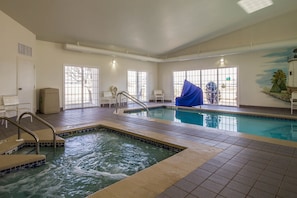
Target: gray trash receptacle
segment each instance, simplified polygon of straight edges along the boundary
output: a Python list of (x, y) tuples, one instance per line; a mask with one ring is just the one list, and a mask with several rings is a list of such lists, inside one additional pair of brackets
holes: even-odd
[(45, 114), (58, 113), (60, 112), (59, 95), (59, 89), (51, 88), (45, 88), (40, 90), (39, 108), (40, 112)]

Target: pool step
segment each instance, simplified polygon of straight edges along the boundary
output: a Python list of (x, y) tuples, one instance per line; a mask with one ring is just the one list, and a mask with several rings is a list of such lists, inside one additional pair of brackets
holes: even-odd
[(46, 162), (46, 157), (43, 155), (39, 155), (33, 154), (35, 155), (29, 154), (25, 155), (0, 155), (1, 164), (0, 165), (0, 177), (15, 171), (22, 170), (24, 169), (37, 167), (45, 164)]
[(34, 147), (24, 147), (19, 150), (13, 153), (15, 155), (20, 155), (18, 154), (22, 155), (31, 154), (35, 154), (36, 150), (35, 152), (36, 148)]
[[(34, 147), (35, 149), (35, 140), (29, 135), (23, 132), (21, 138), (23, 139), (22, 141), (18, 141), (17, 134), (16, 132), (16, 135), (14, 135), (6, 139), (2, 140), (0, 140), (0, 155), (5, 154), (11, 154), (19, 150), (26, 144), (25, 148), (30, 147)], [(43, 129), (43, 130), (34, 131), (37, 135), (39, 137), (39, 141), (40, 147), (53, 147), (53, 136), (51, 131), (47, 129)], [(56, 136), (56, 143), (57, 147), (64, 147), (65, 140), (62, 138), (58, 136)]]
[[(39, 138), (40, 147), (52, 147), (53, 145), (53, 135), (51, 130), (49, 129), (41, 129), (43, 130), (38, 130), (34, 131), (35, 133)], [(25, 139), (25, 140), (27, 144), (31, 143), (33, 147), (35, 145), (35, 141), (33, 137), (28, 134), (24, 133), (22, 133), (22, 138)], [(65, 142), (63, 138), (59, 137), (60, 136), (56, 135), (56, 146), (59, 147), (63, 147)]]
[[(47, 153), (39, 155), (34, 154), (36, 153), (35, 141), (32, 136), (26, 133), (21, 132), (21, 142), (18, 138), (17, 131), (16, 134), (5, 139), (0, 141), (0, 177), (11, 172), (17, 171), (23, 169), (35, 167), (43, 165), (46, 161), (46, 157)], [(44, 147), (53, 147), (53, 132), (49, 129), (44, 129), (35, 131), (34, 131), (39, 138), (39, 143), (41, 148)], [(65, 142), (63, 138), (56, 136), (57, 143), (57, 147), (63, 147)]]

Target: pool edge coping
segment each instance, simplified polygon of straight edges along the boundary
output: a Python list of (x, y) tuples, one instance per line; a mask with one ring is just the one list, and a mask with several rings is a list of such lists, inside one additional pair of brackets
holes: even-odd
[[(124, 113), (125, 110), (133, 110), (142, 109), (138, 107), (136, 108), (127, 108), (119, 109), (118, 115), (123, 116), (127, 116), (133, 118), (143, 119), (144, 120), (157, 122), (170, 125), (174, 125), (183, 127), (187, 127), (192, 129), (201, 130), (207, 130), (207, 132), (218, 133), (219, 133), (231, 136), (245, 138), (252, 140), (261, 141), (263, 142), (276, 144), (284, 146), (288, 146), (297, 148), (297, 142), (292, 141), (266, 137), (243, 133), (244, 132), (236, 132), (219, 129), (205, 127), (197, 125), (184, 123), (179, 123), (171, 121), (164, 120), (152, 118), (147, 118), (147, 117), (131, 115)], [(263, 116), (266, 117), (274, 117), (282, 119), (289, 119), (296, 120), (297, 122), (297, 117), (285, 115), (281, 115), (277, 116), (277, 114), (262, 113), (256, 112), (240, 112), (225, 110), (201, 109), (202, 110), (205, 111), (214, 112), (231, 113), (245, 115)], [(178, 107), (173, 105), (169, 105), (159, 104), (160, 105), (155, 105), (151, 107), (153, 108), (164, 107), (170, 107), (192, 110), (196, 109), (197, 110), (201, 110), (198, 107)]]

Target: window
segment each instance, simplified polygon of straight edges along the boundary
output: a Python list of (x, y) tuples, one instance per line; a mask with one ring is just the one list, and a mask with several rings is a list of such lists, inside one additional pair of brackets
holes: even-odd
[(179, 71), (173, 72), (174, 95), (174, 99), (175, 97), (179, 97), (181, 94), (184, 82), (185, 78), (186, 79), (197, 86), (201, 87), (200, 86), (201, 82), (200, 81), (200, 70), (190, 70), (188, 71)]
[(180, 97), (182, 89), (184, 80), (186, 79), (197, 86), (201, 88), (203, 92), (204, 104), (212, 104), (233, 106), (237, 106), (237, 67), (232, 67), (228, 68), (208, 69), (201, 70), (177, 71), (173, 72), (173, 79), (174, 97)]
[(220, 95), (219, 94), (219, 90), (217, 86), (218, 84), (217, 73), (217, 69), (206, 69), (201, 71), (202, 79), (201, 87), (203, 92), (204, 105), (205, 104), (218, 104)]
[(64, 66), (64, 109), (82, 108), (98, 106), (98, 102), (99, 72), (98, 68), (94, 68), (75, 66)]
[(236, 106), (237, 104), (237, 68), (235, 67), (231, 67), (233, 68), (222, 68), (218, 69), (218, 80), (219, 84), (218, 85), (220, 89), (220, 102), (219, 100), (220, 105)]
[(186, 72), (184, 71), (175, 71), (177, 72), (173, 72), (173, 81), (174, 87), (173, 85), (174, 89), (174, 98), (179, 97), (181, 94), (183, 86), (184, 81), (186, 78)]
[(186, 79), (197, 86), (201, 87), (200, 86), (201, 82), (200, 70), (189, 70), (191, 71), (186, 71), (186, 75), (187, 77)]
[(147, 73), (145, 72), (132, 71), (128, 71), (128, 75), (127, 73), (128, 79), (126, 80), (128, 80), (127, 84), (128, 88), (127, 89), (129, 94), (135, 97), (141, 101), (147, 101)]

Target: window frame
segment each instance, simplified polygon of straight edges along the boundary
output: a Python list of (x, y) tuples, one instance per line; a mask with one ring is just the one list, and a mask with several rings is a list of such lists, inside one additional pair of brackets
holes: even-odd
[[(183, 85), (184, 80), (187, 80), (201, 88), (203, 92), (203, 96), (204, 104), (211, 104), (207, 99), (205, 87), (208, 82), (213, 81), (217, 86), (219, 90), (218, 97), (219, 101), (216, 103), (212, 103), (214, 104), (228, 106), (238, 106), (239, 102), (238, 101), (238, 91), (239, 87), (238, 86), (238, 66), (231, 66), (229, 67), (224, 67), (205, 69), (195, 70), (191, 70), (173, 71), (173, 92), (174, 98), (180, 97)], [(225, 80), (223, 79), (222, 71), (226, 74), (228, 74), (228, 78), (225, 74)], [(227, 72), (230, 71), (230, 73)], [(224, 84), (221, 83), (224, 82)]]

